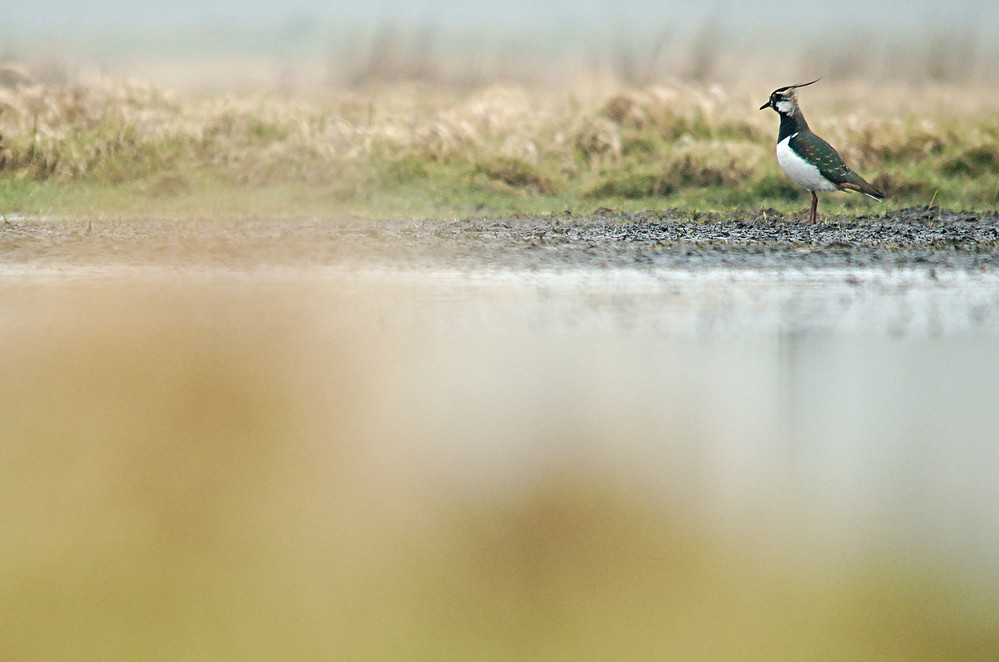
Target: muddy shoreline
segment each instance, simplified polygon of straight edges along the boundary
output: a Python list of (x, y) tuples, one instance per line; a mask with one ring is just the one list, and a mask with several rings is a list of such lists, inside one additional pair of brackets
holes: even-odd
[(731, 269), (844, 268), (999, 270), (999, 214), (978, 214), (923, 207), (864, 217), (827, 217), (815, 225), (769, 210), (729, 216), (661, 211), (623, 213), (603, 209), (588, 215), (558, 214), (495, 219), (410, 220), (326, 219), (165, 220), (161, 219), (46, 219), (9, 217), (0, 226), (0, 257), (5, 263), (37, 266), (122, 264), (193, 265), (228, 266), (234, 268), (274, 265), (366, 265), (471, 269), (601, 268), (676, 269), (715, 267)]

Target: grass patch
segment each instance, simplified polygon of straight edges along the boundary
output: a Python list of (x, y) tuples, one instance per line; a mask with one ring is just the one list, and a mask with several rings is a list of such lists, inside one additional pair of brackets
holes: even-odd
[[(556, 211), (569, 207), (677, 207), (694, 209), (767, 208), (794, 210), (807, 203), (807, 196), (781, 173), (772, 154), (777, 122), (771, 113), (758, 113), (754, 100), (729, 95), (715, 87), (664, 85), (619, 91), (583, 102), (578, 97), (495, 86), (462, 94), (402, 84), (317, 101), (288, 98), (181, 98), (147, 86), (106, 81), (93, 86), (43, 85), (20, 79), (0, 90), (0, 183), (4, 212), (78, 214), (333, 214), (439, 216)], [(890, 193), (889, 206), (903, 207), (930, 203), (967, 209), (992, 209), (997, 203), (999, 119), (992, 113), (910, 115), (873, 109), (865, 118), (826, 112), (816, 127), (856, 169)], [(823, 196), (823, 210), (834, 212), (854, 208), (858, 203), (841, 194)]]
[(943, 162), (942, 169), (944, 174), (954, 177), (975, 177), (981, 175), (992, 175), (999, 174), (999, 146), (994, 145), (981, 145), (969, 148)]
[(537, 167), (521, 159), (501, 156), (497, 159), (477, 164), (475, 174), (484, 174), (489, 181), (499, 185), (499, 190), (512, 193), (520, 192), (528, 194), (555, 195), (559, 192), (559, 187), (554, 180), (543, 172)]

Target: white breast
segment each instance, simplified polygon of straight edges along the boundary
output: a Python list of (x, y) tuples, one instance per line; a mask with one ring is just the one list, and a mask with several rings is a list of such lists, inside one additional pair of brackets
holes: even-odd
[(837, 187), (822, 177), (817, 167), (809, 163), (797, 155), (790, 147), (788, 143), (797, 133), (776, 144), (776, 150), (778, 162), (785, 173), (797, 184), (810, 191), (835, 191)]

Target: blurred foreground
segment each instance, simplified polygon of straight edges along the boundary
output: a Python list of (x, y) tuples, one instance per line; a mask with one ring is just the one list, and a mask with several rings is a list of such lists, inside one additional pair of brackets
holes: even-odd
[(78, 264), (71, 258), (41, 266), (9, 265), (0, 276), (0, 439), (0, 527), (0, 637), (8, 660), (421, 659), (994, 660), (999, 654), (999, 543), (996, 445), (999, 353), (988, 327), (999, 286), (989, 274), (856, 271), (869, 287), (843, 287), (844, 274), (699, 272), (344, 269), (335, 267)]

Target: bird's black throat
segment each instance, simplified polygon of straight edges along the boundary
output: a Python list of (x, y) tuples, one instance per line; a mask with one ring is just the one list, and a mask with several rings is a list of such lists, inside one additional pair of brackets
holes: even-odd
[(782, 113), (778, 113), (780, 117), (780, 124), (778, 138), (777, 142), (779, 143), (798, 132), (803, 128), (807, 128), (807, 124), (800, 112), (791, 115), (787, 115)]

